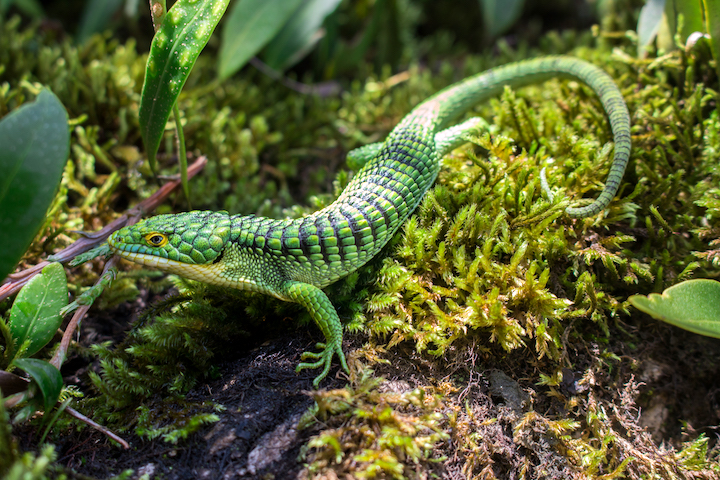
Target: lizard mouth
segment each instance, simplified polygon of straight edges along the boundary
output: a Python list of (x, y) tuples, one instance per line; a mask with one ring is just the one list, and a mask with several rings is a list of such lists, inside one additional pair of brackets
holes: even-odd
[(216, 265), (210, 264), (199, 265), (181, 262), (145, 253), (138, 253), (120, 250), (113, 248), (116, 254), (122, 258), (141, 265), (154, 268), (165, 272), (179, 275), (186, 278), (212, 284), (221, 285), (230, 282), (225, 282)]
[(226, 277), (223, 265), (219, 262), (214, 262), (210, 264), (198, 264), (186, 263), (146, 253), (135, 252), (123, 249), (123, 247), (131, 247), (132, 245), (125, 244), (120, 240), (115, 239), (111, 236), (107, 241), (114, 253), (124, 259), (141, 265), (153, 268), (193, 280), (215, 285), (235, 288), (243, 290), (260, 291), (265, 291), (254, 279), (236, 276), (231, 278)]

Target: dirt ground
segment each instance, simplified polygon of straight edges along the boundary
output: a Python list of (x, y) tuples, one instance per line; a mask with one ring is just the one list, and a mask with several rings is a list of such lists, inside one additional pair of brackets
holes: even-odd
[[(616, 324), (615, 344), (593, 347), (592, 342), (577, 343), (566, 351), (573, 368), (563, 370), (563, 381), (553, 398), (545, 388), (536, 384), (535, 366), (523, 362), (518, 356), (490, 357), (476, 342), (457, 347), (449, 357), (438, 359), (415, 354), (412, 345), (401, 344), (389, 349), (385, 357), (390, 363), (373, 365), (376, 375), (386, 379), (381, 388), (401, 391), (449, 381), (456, 386), (445, 405), (472, 409), (479, 418), (493, 419), (482, 433), (493, 445), (491, 472), (498, 478), (519, 478), (523, 465), (534, 465), (530, 473), (543, 471), (577, 479), (577, 469), (548, 444), (519, 445), (513, 431), (522, 415), (532, 410), (554, 419), (572, 415), (557, 397), (593, 397), (606, 405), (624, 409), (618, 421), (633, 423), (618, 428), (644, 449), (679, 447), (704, 432), (712, 449), (717, 442), (720, 411), (720, 377), (716, 374), (720, 359), (720, 342), (658, 323), (640, 313), (633, 316), (633, 324)], [(296, 429), (301, 416), (314, 404), (310, 394), (314, 372), (294, 373), (301, 354), (313, 347), (320, 334), (313, 328), (301, 327), (270, 338), (257, 337), (255, 347), (237, 352), (237, 359), (218, 359), (219, 373), (217, 379), (197, 386), (186, 396), (189, 402), (211, 401), (224, 406), (218, 421), (176, 445), (157, 439), (151, 441), (129, 434), (121, 434), (132, 446), (124, 451), (93, 429), (54, 431), (59, 464), (77, 472), (79, 477), (108, 478), (133, 468), (132, 478), (193, 479), (223, 479), (246, 478), (269, 479), (308, 478), (301, 454), (308, 439), (323, 427), (322, 422), (303, 430)], [(453, 435), (433, 453), (441, 461), (423, 465), (417, 478), (465, 479), (467, 460)], [(127, 322), (91, 316), (83, 329), (90, 333), (85, 341), (100, 341), (121, 335)], [(65, 364), (66, 380), (83, 382), (87, 369), (97, 367), (76, 357)], [(39, 432), (26, 425), (15, 430), (23, 448), (32, 450)], [(321, 386), (325, 389), (341, 388), (346, 384), (347, 376), (335, 368)], [(139, 303), (115, 309), (116, 319), (134, 317)], [(345, 352), (361, 347), (366, 338), (346, 334)], [(618, 359), (598, 369), (599, 351), (613, 352)], [(581, 381), (591, 370), (596, 372), (591, 383)], [(633, 429), (647, 433), (633, 439)], [(542, 474), (529, 478), (547, 478)]]

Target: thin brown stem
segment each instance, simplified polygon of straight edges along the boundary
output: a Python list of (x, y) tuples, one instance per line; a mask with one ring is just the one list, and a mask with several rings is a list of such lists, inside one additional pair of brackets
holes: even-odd
[(129, 443), (107, 428), (95, 422), (89, 418), (77, 411), (70, 407), (66, 407), (66, 412), (72, 416), (101, 432), (107, 436), (121, 445), (125, 449), (129, 449), (130, 447)]

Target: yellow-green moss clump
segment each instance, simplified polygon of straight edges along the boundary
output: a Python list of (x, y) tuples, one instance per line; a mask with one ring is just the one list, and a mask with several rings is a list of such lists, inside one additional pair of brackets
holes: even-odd
[[(544, 53), (569, 53), (597, 64), (615, 78), (632, 112), (633, 154), (620, 193), (607, 210), (594, 218), (572, 220), (563, 215), (564, 207), (598, 195), (609, 167), (611, 133), (600, 103), (587, 88), (575, 82), (556, 81), (505, 93), (470, 114), (484, 116), (493, 127), (447, 157), (437, 182), (415, 214), (376, 260), (327, 289), (350, 333), (345, 348), (355, 345), (349, 386), (312, 392), (317, 420), (295, 442), (303, 445), (304, 476), (312, 478), (433, 478), (713, 478), (720, 474), (714, 434), (692, 429), (719, 423), (711, 399), (717, 388), (718, 346), (658, 325), (629, 307), (629, 294), (656, 292), (689, 277), (717, 278), (720, 271), (720, 124), (717, 107), (718, 78), (704, 53), (680, 49), (656, 59), (636, 60), (633, 39), (548, 35), (536, 51), (500, 49), (497, 57), (467, 57), (461, 73), (456, 64), (438, 62), (352, 82), (340, 97), (321, 98), (295, 93), (250, 69), (225, 84), (214, 83), (214, 58), (202, 55), (180, 99), (189, 151), (210, 158), (205, 171), (191, 183), (193, 207), (274, 216), (298, 216), (330, 203), (352, 175), (342, 167), (345, 151), (380, 139), (418, 102), (461, 77), (503, 63)], [(119, 428), (176, 441), (210, 421), (228, 422), (244, 406), (240, 399), (230, 412), (191, 389), (227, 373), (218, 366), (243, 338), (242, 353), (285, 335), (309, 341), (305, 327), (296, 330), (294, 320), (305, 318), (302, 309), (269, 298), (174, 281), (173, 297), (152, 301), (151, 292), (167, 292), (170, 282), (136, 272), (125, 273), (104, 298), (103, 312), (139, 295), (155, 305), (133, 325), (124, 342), (83, 352), (100, 360), (91, 380), (96, 396), (79, 406)], [(133, 47), (98, 37), (81, 48), (23, 31), (12, 21), (0, 28), (0, 116), (20, 105), (38, 89), (35, 82), (51, 86), (74, 118), (72, 157), (47, 225), (28, 256), (69, 244), (71, 230), (95, 230), (154, 189), (142, 160), (136, 116), (144, 60)], [(637, 405), (659, 405), (662, 422), (642, 425)], [(272, 382), (261, 376), (252, 387), (284, 393), (294, 375)], [(554, 199), (543, 198), (539, 171), (546, 166)], [(87, 284), (96, 273), (87, 266), (75, 273), (76, 285)], [(176, 165), (170, 154), (161, 159), (167, 173)], [(702, 399), (689, 411), (691, 394)], [(164, 151), (173, 152), (170, 133)], [(169, 203), (162, 211), (183, 208)]]

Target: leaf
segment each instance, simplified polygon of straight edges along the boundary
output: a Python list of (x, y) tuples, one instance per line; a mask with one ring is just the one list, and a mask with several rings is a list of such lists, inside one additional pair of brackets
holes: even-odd
[(50, 411), (59, 399), (63, 384), (62, 377), (58, 369), (48, 362), (43, 360), (28, 358), (24, 358), (15, 360), (14, 365), (26, 372), (32, 379), (38, 387), (43, 399), (44, 412)]
[(114, 15), (120, 8), (124, 4), (123, 0), (87, 0), (84, 9), (76, 37), (78, 43), (81, 44), (87, 40), (93, 34), (104, 30)]
[(297, 9), (300, 4), (300, 0), (237, 0), (230, 12), (223, 28), (222, 39), (219, 56), (219, 77), (223, 79), (228, 78), (245, 65), (249, 59), (258, 53), (279, 31)]
[(147, 63), (145, 81), (143, 87), (139, 112), (139, 120), (141, 132), (151, 167), (155, 172), (156, 155), (169, 117), (180, 93), (197, 59), (226, 10), (229, 0), (178, 0), (167, 13), (160, 28), (153, 39)]
[(640, 295), (634, 295), (629, 298), (630, 303), (640, 310), (658, 319), (692, 332), (711, 337), (720, 338), (720, 282), (706, 279), (694, 279), (677, 284), (665, 290), (662, 294), (651, 293), (648, 297)]
[(706, 31), (710, 36), (711, 49), (715, 60), (716, 70), (720, 76), (720, 0), (703, 0), (703, 4), (705, 12), (705, 22)]
[[(656, 34), (658, 50), (670, 51), (677, 48), (676, 35), (681, 43), (685, 43), (689, 35), (694, 32), (705, 32), (705, 26), (703, 22), (703, 11), (702, 0), (649, 0), (647, 5), (643, 9), (638, 25), (639, 43), (639, 54), (647, 54), (643, 47), (651, 42)], [(644, 11), (651, 8), (651, 2), (657, 3), (648, 15), (656, 16), (661, 4), (664, 4), (664, 15), (660, 15), (660, 19), (652, 19), (658, 21), (656, 32), (651, 32), (651, 37), (647, 39), (647, 43), (643, 43), (643, 36), (640, 29)], [(680, 16), (684, 17), (681, 30)]]
[(520, 16), (524, 6), (524, 0), (480, 0), (481, 7), (483, 15), (483, 22), (486, 33), (486, 37), (489, 39), (495, 38), (513, 26)]
[(647, 0), (647, 2), (642, 8), (639, 16), (637, 28), (638, 38), (638, 55), (642, 56), (645, 51), (644, 48), (654, 40), (660, 27), (664, 13), (666, 0)]
[[(684, 20), (682, 30), (680, 33), (680, 41), (684, 44), (687, 40), (688, 36), (694, 32), (705, 32), (705, 27), (703, 17), (703, 8), (701, 0), (683, 1), (675, 0), (674, 4), (675, 10), (677, 16), (682, 15)], [(715, 0), (715, 5), (717, 5), (719, 1)]]
[(6, 13), (10, 6), (14, 5), (26, 15), (34, 19), (39, 19), (44, 16), (44, 12), (40, 3), (36, 0), (0, 0), (0, 15), (4, 15)]
[(62, 320), (60, 311), (68, 302), (68, 293), (66, 276), (62, 264), (54, 262), (43, 268), (42, 273), (35, 276), (22, 288), (15, 300), (10, 311), (9, 326), (14, 341), (10, 349), (15, 353), (25, 342), (29, 342), (23, 356), (30, 356), (36, 353), (48, 343), (55, 334)]
[(57, 190), (69, 153), (69, 132), (67, 112), (55, 95), (48, 90), (42, 90), (34, 102), (18, 108), (0, 121), (0, 188), (0, 272), (0, 280), (6, 277), (18, 262), (45, 220), (46, 212)]
[(338, 7), (340, 0), (306, 0), (290, 19), (283, 27), (279, 35), (274, 38), (266, 48), (263, 55), (264, 62), (273, 69), (282, 71), (295, 64), (306, 55), (323, 36), (321, 28), (324, 19)]

